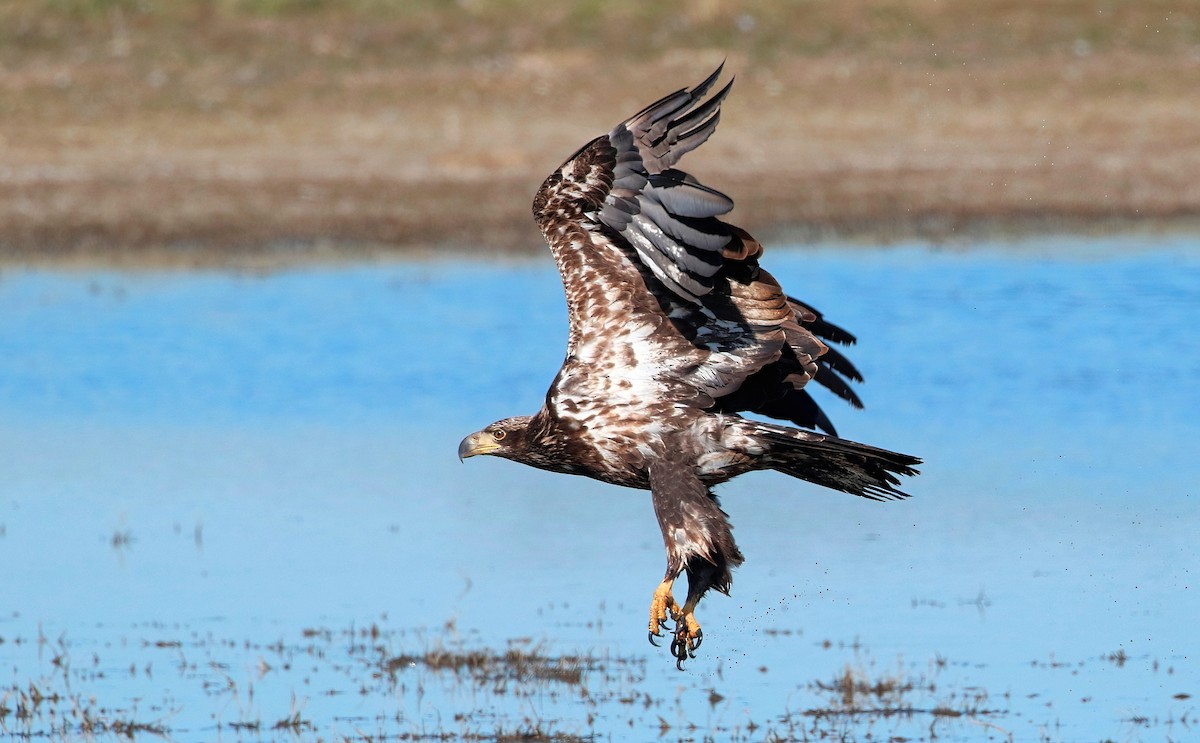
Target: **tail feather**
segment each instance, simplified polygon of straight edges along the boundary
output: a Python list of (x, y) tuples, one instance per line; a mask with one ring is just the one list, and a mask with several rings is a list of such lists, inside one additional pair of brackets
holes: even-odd
[(919, 458), (839, 438), (767, 424), (755, 423), (755, 438), (770, 450), (761, 461), (766, 467), (832, 489), (878, 501), (903, 499), (911, 496), (899, 489), (900, 477), (918, 475), (917, 465), (923, 462)]

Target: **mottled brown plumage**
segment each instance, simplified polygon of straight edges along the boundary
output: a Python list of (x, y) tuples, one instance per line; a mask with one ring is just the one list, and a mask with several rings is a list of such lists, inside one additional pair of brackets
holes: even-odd
[[(569, 335), (566, 357), (537, 414), (501, 420), (463, 440), (459, 455), (491, 454), (555, 472), (585, 475), (613, 484), (650, 490), (667, 551), (667, 572), (652, 601), (649, 629), (653, 638), (669, 619), (675, 622), (672, 652), (681, 665), (702, 638), (693, 610), (708, 588), (729, 592), (732, 571), (743, 559), (711, 487), (751, 470), (772, 469), (831, 488), (877, 500), (907, 497), (897, 488), (899, 475), (913, 475), (919, 459), (837, 438), (829, 420), (804, 387), (812, 379), (858, 408), (862, 405), (849, 383), (862, 380), (855, 366), (825, 342), (853, 343), (854, 337), (799, 300), (789, 297), (759, 263), (763, 247), (744, 231), (717, 219), (733, 208), (732, 200), (673, 167), (683, 155), (702, 144), (714, 131), (731, 84), (704, 99), (721, 73), (721, 67), (699, 85), (668, 95), (582, 147), (543, 182), (532, 208), (562, 275), (568, 309)], [(686, 571), (690, 585), (682, 608), (671, 597), (672, 581)], [(743, 418), (747, 411), (794, 423), (805, 430)]]

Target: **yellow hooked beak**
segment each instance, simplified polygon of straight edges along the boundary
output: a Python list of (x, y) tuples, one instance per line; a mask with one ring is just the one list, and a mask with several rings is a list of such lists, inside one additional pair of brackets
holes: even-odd
[(471, 434), (463, 439), (458, 448), (458, 454), (460, 461), (472, 456), (490, 454), (500, 448), (500, 447), (491, 436), (482, 431)]

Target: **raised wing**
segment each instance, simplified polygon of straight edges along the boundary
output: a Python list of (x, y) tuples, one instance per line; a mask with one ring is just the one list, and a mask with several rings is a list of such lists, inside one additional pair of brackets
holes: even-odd
[(636, 250), (640, 259), (671, 293), (696, 304), (712, 290), (723, 263), (723, 249), (731, 242), (731, 235), (714, 217), (731, 211), (734, 202), (722, 193), (706, 187), (672, 166), (684, 155), (703, 144), (715, 130), (720, 118), (720, 105), (731, 89), (732, 81), (706, 101), (702, 98), (720, 76), (723, 65), (692, 90), (680, 90), (659, 100), (616, 127), (607, 137), (617, 152), (612, 185), (597, 216), (600, 222), (620, 233)]
[(534, 214), (553, 252), (564, 282), (570, 322), (568, 358), (596, 368), (622, 369), (626, 377), (655, 382), (639, 391), (667, 400), (685, 400), (731, 412), (749, 410), (832, 431), (832, 425), (802, 387), (813, 378), (856, 405), (858, 401), (846, 381), (862, 379), (842, 355), (830, 351), (817, 335), (839, 342), (854, 339), (802, 303), (787, 296), (772, 276), (757, 265), (763, 247), (747, 233), (717, 218), (733, 209), (733, 200), (674, 167), (681, 157), (704, 143), (715, 129), (732, 82), (705, 99), (722, 72), (721, 66), (697, 86), (667, 95), (581, 148), (545, 180), (534, 201)]

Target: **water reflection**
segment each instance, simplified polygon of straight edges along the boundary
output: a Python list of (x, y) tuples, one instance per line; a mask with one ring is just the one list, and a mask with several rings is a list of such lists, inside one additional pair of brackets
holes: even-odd
[[(919, 454), (928, 461), (910, 502), (880, 507), (768, 473), (741, 478), (720, 491), (747, 557), (729, 600), (716, 596), (702, 608), (707, 643), (685, 676), (643, 642), (644, 608), (661, 568), (661, 543), (646, 494), (487, 460), (460, 466), (453, 454), (460, 436), (509, 412), (537, 407), (566, 344), (561, 291), (550, 263), (397, 263), (301, 269), (270, 274), (5, 271), (0, 278), (0, 560), (6, 566), (0, 620), (0, 708), (55, 678), (122, 715), (95, 718), (151, 721), (181, 739), (247, 735), (290, 719), (297, 734), (398, 736), (453, 726), (453, 712), (494, 709), (488, 730), (520, 728), (533, 712), (560, 732), (621, 736), (630, 724), (646, 735), (762, 738), (762, 730), (874, 732), (975, 740), (983, 727), (932, 714), (939, 705), (1023, 737), (1047, 730), (1061, 739), (1186, 735), (1200, 689), (1190, 619), (1199, 613), (1195, 539), (1200, 355), (1192, 320), (1200, 302), (1200, 254), (1190, 241), (1160, 241), (1150, 250), (1131, 244), (1058, 245), (1038, 253), (1004, 246), (956, 254), (920, 248), (774, 251), (769, 266), (782, 282), (861, 337), (852, 357), (867, 376), (862, 414), (826, 403), (844, 435)], [(591, 703), (575, 691), (496, 695), (496, 682), (422, 665), (428, 649), (504, 653), (515, 643), (549, 658), (606, 657), (607, 677), (581, 671)], [(915, 710), (907, 717), (856, 717), (851, 708), (894, 704)]]

